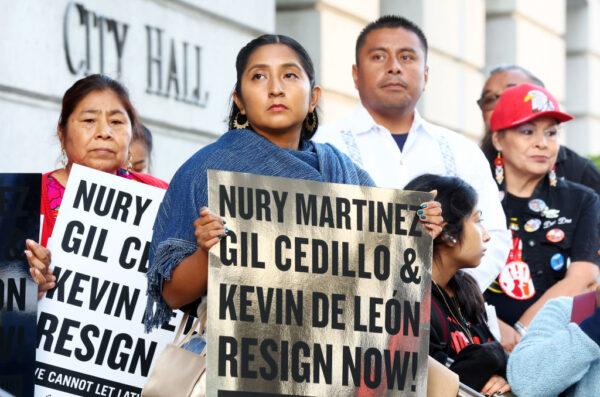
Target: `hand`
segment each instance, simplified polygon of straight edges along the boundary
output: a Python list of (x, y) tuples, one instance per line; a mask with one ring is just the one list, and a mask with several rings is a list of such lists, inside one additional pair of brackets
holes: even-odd
[(51, 258), (51, 254), (49, 250), (33, 241), (28, 239), (26, 242), (26, 250), (24, 251), (29, 265), (30, 273), (33, 279), (38, 285), (38, 300), (42, 298), (46, 292), (56, 286), (56, 278), (53, 274), (52, 269), (50, 269)]
[(514, 348), (519, 342), (521, 338), (521, 336), (513, 327), (502, 321), (498, 319), (498, 321), (501, 337), (501, 343), (503, 347), (506, 351), (511, 352)]
[(493, 375), (486, 384), (481, 391), (481, 393), (487, 396), (491, 396), (497, 394), (495, 393), (501, 394), (509, 392), (511, 388), (507, 381), (502, 377), (497, 375)]
[[(422, 224), (426, 232), (434, 239), (441, 233), (443, 228), (445, 224), (443, 220), (441, 204), (434, 200), (421, 204), (421, 209), (416, 212), (419, 216), (419, 220)], [(435, 199), (438, 190), (434, 190), (429, 193), (432, 193)]]
[(194, 221), (195, 232), (194, 232), (198, 246), (207, 252), (216, 244), (219, 242), (222, 237), (226, 235), (225, 233), (224, 220), (220, 217), (214, 214), (206, 207), (202, 207), (200, 210), (200, 217)]

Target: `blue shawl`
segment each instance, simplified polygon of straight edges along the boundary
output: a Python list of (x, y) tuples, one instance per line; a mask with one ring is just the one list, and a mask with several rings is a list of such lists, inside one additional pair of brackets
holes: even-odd
[(149, 256), (147, 304), (144, 322), (147, 330), (160, 326), (171, 318), (171, 310), (162, 298), (161, 293), (163, 281), (170, 279), (174, 269), (185, 258), (194, 253), (197, 248), (194, 232), (193, 221), (198, 218), (200, 208), (208, 205), (207, 170), (211, 169), (316, 181), (371, 186), (375, 185), (367, 173), (354, 164), (349, 158), (329, 144), (319, 144), (309, 141), (301, 141), (299, 150), (282, 149), (251, 130), (233, 130), (224, 134), (215, 142), (198, 151), (186, 162), (178, 170), (172, 180), (161, 204), (153, 230), (153, 238)]

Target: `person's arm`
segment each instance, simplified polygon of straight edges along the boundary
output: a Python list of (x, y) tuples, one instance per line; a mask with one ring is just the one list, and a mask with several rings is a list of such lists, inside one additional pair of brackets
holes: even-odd
[(52, 268), (50, 268), (51, 258), (51, 254), (50, 250), (32, 240), (28, 239), (26, 242), (26, 250), (24, 251), (30, 268), (30, 274), (38, 286), (38, 300), (42, 298), (47, 291), (55, 287), (56, 283), (56, 278), (53, 274)]
[(437, 361), (445, 366), (448, 359), (448, 355), (446, 351), (447, 345), (443, 339), (441, 335), (441, 330), (439, 327), (439, 322), (437, 325), (432, 322), (430, 332), (429, 351), (429, 355)]
[(491, 389), (495, 392), (506, 386), (500, 382), (495, 386), (496, 382), (489, 382), (495, 376), (503, 378), (506, 371), (507, 359), (506, 354), (501, 345), (497, 342), (487, 342), (480, 344), (470, 344), (463, 348), (455, 357), (450, 369), (458, 374), (462, 382), (477, 390)]
[[(192, 284), (198, 281), (197, 277), (206, 277), (206, 265), (203, 272), (198, 259), (199, 244), (196, 221), (199, 216), (199, 209), (207, 204), (206, 167), (198, 166), (194, 156), (176, 172), (162, 201), (153, 228), (153, 235), (149, 253), (148, 270), (146, 274), (148, 282), (147, 293), (148, 298), (144, 318), (145, 332), (150, 332), (152, 328), (161, 326), (172, 318), (172, 308), (180, 306), (194, 295), (199, 297), (201, 292), (206, 290), (205, 282), (198, 285)], [(184, 268), (178, 271), (178, 267), (183, 264)], [(196, 269), (195, 274), (190, 274), (192, 269)], [(176, 289), (184, 292), (181, 296)], [(187, 276), (187, 285), (183, 276)]]
[(501, 337), (500, 341), (503, 347), (507, 352), (511, 352), (521, 339), (521, 335), (510, 325), (499, 319), (497, 319), (499, 326)]
[(173, 271), (171, 279), (163, 281), (162, 297), (171, 309), (177, 309), (184, 305), (195, 301), (206, 293), (208, 278), (208, 251), (221, 240), (219, 237), (225, 234), (223, 219), (212, 213), (206, 208), (202, 208), (200, 212), (200, 216), (194, 223), (198, 249), (191, 255), (182, 260), (179, 264)]
[(593, 286), (599, 274), (598, 266), (589, 262), (573, 262), (568, 269), (565, 278), (556, 283), (549, 289), (532, 305), (520, 317), (519, 322), (527, 328), (535, 316), (548, 300), (558, 297), (565, 296), (571, 297), (583, 292)]
[(208, 278), (208, 255), (203, 249), (198, 249), (195, 253), (185, 258), (173, 271), (171, 279), (163, 281), (162, 297), (171, 309), (178, 309), (185, 305), (193, 302), (206, 293)]
[(486, 396), (491, 396), (497, 394), (495, 393), (502, 394), (509, 392), (511, 388), (507, 381), (504, 377), (497, 375), (493, 375), (488, 381), (481, 390), (480, 393)]
[(506, 262), (511, 245), (511, 236), (506, 226), (506, 220), (499, 196), (497, 185), (491, 174), (489, 164), (480, 149), (473, 144), (472, 151), (469, 155), (469, 169), (465, 171), (465, 175), (458, 175), (471, 185), (478, 192), (478, 206), (482, 213), (483, 224), (490, 236), (490, 240), (486, 245), (487, 250), (479, 266), (473, 269), (465, 269), (477, 282), (482, 293), (493, 282), (501, 271)]
[(570, 322), (572, 303), (572, 298), (558, 298), (550, 301), (541, 309), (538, 315), (533, 321), (527, 333), (513, 351), (509, 358), (507, 370), (507, 377), (514, 393), (519, 396), (531, 397), (557, 395), (572, 385), (576, 383), (588, 372), (590, 365), (600, 357), (600, 347), (591, 340), (580, 328), (577, 324)]

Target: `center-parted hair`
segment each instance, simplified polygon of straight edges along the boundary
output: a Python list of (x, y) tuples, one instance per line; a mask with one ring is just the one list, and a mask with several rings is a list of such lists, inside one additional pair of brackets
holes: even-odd
[[(308, 53), (301, 44), (289, 36), (270, 34), (264, 34), (254, 39), (245, 45), (239, 52), (236, 59), (236, 83), (234, 89), (235, 93), (241, 98), (243, 97), (241, 82), (243, 74), (248, 64), (249, 58), (256, 50), (265, 45), (280, 44), (287, 46), (295, 52), (301, 65), (309, 80), (311, 91), (315, 86), (315, 71), (313, 63)], [(234, 129), (234, 123), (240, 111), (232, 98), (231, 103), (231, 109), (228, 121), (228, 125), (229, 129)], [(311, 139), (318, 128), (318, 119), (316, 108), (313, 113), (315, 117), (315, 128), (311, 131), (306, 129), (303, 122), (301, 137), (304, 139)]]
[(387, 28), (401, 28), (414, 33), (418, 37), (425, 55), (425, 59), (427, 59), (428, 49), (428, 44), (427, 39), (420, 27), (408, 19), (401, 16), (393, 15), (384, 15), (375, 21), (368, 24), (360, 33), (357, 39), (355, 50), (356, 65), (359, 65), (359, 55), (369, 33), (376, 30)]
[[(473, 187), (463, 180), (457, 177), (453, 177), (425, 174), (414, 179), (405, 186), (405, 190), (421, 191), (426, 192), (437, 190), (437, 194), (435, 200), (441, 204), (443, 218), (446, 223), (441, 234), (434, 240), (433, 257), (439, 255), (438, 247), (446, 243), (449, 237), (455, 238), (458, 244), (462, 243), (463, 234), (465, 221), (471, 216), (477, 205), (478, 196)], [(486, 312), (483, 297), (475, 280), (468, 274), (459, 270), (449, 282), (449, 286), (453, 289), (463, 312), (469, 321), (475, 321)]]

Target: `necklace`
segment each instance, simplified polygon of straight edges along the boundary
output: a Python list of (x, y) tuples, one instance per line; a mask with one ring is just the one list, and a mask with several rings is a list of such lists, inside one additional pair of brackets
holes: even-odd
[(471, 333), (468, 329), (467, 323), (463, 316), (459, 305), (455, 304), (457, 308), (458, 312), (458, 317), (452, 308), (448, 303), (445, 297), (445, 294), (439, 286), (432, 279), (432, 282), (437, 288), (441, 295), (445, 305), (448, 309), (451, 315), (457, 323), (468, 339), (471, 344), (475, 344)]

